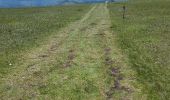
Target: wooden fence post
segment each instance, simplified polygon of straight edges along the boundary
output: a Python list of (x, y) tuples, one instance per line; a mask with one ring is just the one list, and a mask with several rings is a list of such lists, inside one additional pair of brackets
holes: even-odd
[(123, 19), (125, 19), (125, 18), (126, 6), (124, 4), (123, 9)]

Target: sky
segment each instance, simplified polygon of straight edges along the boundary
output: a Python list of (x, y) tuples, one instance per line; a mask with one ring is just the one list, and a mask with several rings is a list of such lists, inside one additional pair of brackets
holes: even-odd
[(92, 2), (101, 2), (106, 0), (0, 0), (0, 8), (6, 8), (21, 7), (27, 7), (36, 6), (40, 6), (55, 5), (59, 5), (67, 3), (77, 3)]

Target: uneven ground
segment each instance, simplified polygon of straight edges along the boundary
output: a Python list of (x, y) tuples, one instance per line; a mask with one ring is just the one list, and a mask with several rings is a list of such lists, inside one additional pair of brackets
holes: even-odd
[(112, 30), (116, 33), (115, 35), (119, 45), (123, 52), (127, 55), (129, 59), (129, 63), (131, 63), (131, 67), (137, 74), (137, 79), (144, 87), (142, 91), (146, 94), (148, 94), (148, 100), (169, 100), (170, 98), (170, 7), (170, 1), (168, 0), (128, 0), (130, 1), (125, 4), (126, 6), (127, 10), (126, 11), (126, 17), (123, 21), (122, 14), (122, 7), (124, 4), (120, 3), (110, 4), (109, 7), (112, 20)]
[(106, 4), (95, 4), (91, 9), (82, 19), (73, 23), (62, 29), (55, 34), (51, 36), (39, 47), (30, 51), (30, 52), (24, 54), (19, 63), (15, 64), (15, 70), (9, 75), (3, 78), (0, 85), (1, 89), (0, 91), (1, 99), (10, 99), (14, 100), (23, 99), (46, 99), (69, 100), (101, 100), (106, 99), (110, 100), (115, 99), (119, 100), (120, 99), (126, 100), (127, 99), (146, 99), (146, 95), (141, 92), (141, 86), (136, 80), (136, 74), (129, 66), (127, 62), (126, 56), (122, 55), (120, 49), (118, 49), (115, 43), (115, 38), (114, 33), (110, 30), (111, 22), (108, 9)]
[[(52, 7), (51, 10), (41, 8), (36, 12), (34, 8), (31, 10), (24, 9), (29, 12), (24, 13), (21, 9), (16, 16), (5, 14), (11, 9), (1, 9), (0, 11), (7, 17), (0, 16), (4, 20), (0, 20), (1, 24), (2, 37), (0, 37), (1, 42), (0, 53), (1, 57), (0, 58), (1, 69), (0, 74), (0, 99), (5, 100), (26, 100), (30, 99), (37, 100), (45, 99), (50, 100), (147, 100), (168, 100), (170, 95), (169, 64), (170, 54), (169, 27), (170, 21), (169, 6), (170, 2), (167, 0), (130, 0), (125, 4), (124, 3), (102, 4), (97, 4), (89, 6), (65, 7), (56, 9)], [(122, 6), (126, 5), (126, 16), (124, 20), (122, 18)], [(18, 16), (24, 17), (20, 22)], [(28, 23), (23, 23), (26, 18)], [(7, 20), (9, 24), (4, 24)], [(23, 30), (19, 28), (23, 26)], [(36, 16), (39, 16), (37, 21)], [(9, 37), (14, 35), (14, 38)], [(29, 14), (30, 19), (27, 18)], [(59, 12), (56, 14), (53, 12)], [(34, 22), (36, 18), (37, 22)], [(33, 39), (35, 41), (29, 41)], [(46, 12), (50, 11), (49, 14)]]
[(4, 77), (4, 76), (12, 71), (13, 67), (13, 66), (9, 66), (10, 62), (13, 65), (15, 64), (22, 55), (24, 53), (28, 51), (41, 45), (47, 38), (53, 34), (56, 34), (56, 31), (59, 31), (59, 29), (64, 27), (70, 23), (71, 22), (81, 19), (81, 18), (91, 7), (91, 5), (69, 5), (67, 6), (46, 7), (28, 8), (20, 8), (0, 9), (0, 70), (0, 77)]

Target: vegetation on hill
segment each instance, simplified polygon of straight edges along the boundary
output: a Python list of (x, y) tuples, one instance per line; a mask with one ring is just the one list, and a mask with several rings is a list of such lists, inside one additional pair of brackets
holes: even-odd
[[(117, 40), (124, 53), (128, 55), (132, 68), (136, 71), (138, 75), (137, 80), (141, 83), (143, 84), (143, 92), (148, 95), (148, 100), (168, 100), (170, 97), (170, 72), (169, 74), (170, 68), (170, 14), (170, 1), (168, 0), (130, 0), (129, 2), (123, 3), (117, 3), (109, 4), (109, 7), (112, 20), (112, 29), (115, 33), (117, 37)], [(123, 20), (122, 16), (123, 12), (122, 8), (124, 4), (126, 7), (126, 18)]]
[(75, 6), (70, 6), (52, 7), (32, 8), (9, 9), (0, 9), (0, 70), (0, 77), (2, 77), (11, 69), (13, 64), (15, 64), (16, 61), (22, 52), (29, 51), (30, 49), (31, 48), (36, 47), (43, 43), (48, 36), (58, 33), (56, 31), (65, 26), (69, 23), (74, 21), (80, 19), (82, 15), (88, 11), (90, 7), (89, 5), (77, 5)]
[(170, 14), (169, 10), (170, 4), (170, 0), (130, 0), (126, 2), (107, 3), (90, 5), (81, 5), (52, 7), (31, 8), (9, 9), (0, 9), (0, 97), (5, 100), (8, 99), (14, 99), (18, 100), (23, 99), (46, 99), (51, 100), (55, 99), (60, 100), (101, 100), (106, 99), (125, 100), (123, 99), (134, 100), (168, 100), (170, 97), (170, 59)]

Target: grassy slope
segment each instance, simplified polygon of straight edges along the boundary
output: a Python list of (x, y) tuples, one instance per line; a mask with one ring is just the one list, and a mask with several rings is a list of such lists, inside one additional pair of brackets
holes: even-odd
[(138, 75), (138, 81), (143, 84), (144, 88), (143, 91), (148, 94), (148, 99), (151, 100), (168, 100), (170, 97), (170, 72), (169, 74), (170, 68), (170, 60), (169, 62), (170, 56), (170, 38), (169, 40), (170, 34), (170, 1), (166, 0), (154, 0), (150, 1), (142, 0), (133, 0), (132, 2), (128, 2), (125, 4), (127, 8), (126, 17), (125, 21), (122, 18), (122, 9), (123, 3), (119, 3), (111, 4), (109, 6), (110, 11), (113, 25), (112, 26), (113, 30), (117, 33), (117, 40), (119, 44), (122, 49), (128, 56), (134, 70), (137, 71)]
[[(136, 83), (135, 74), (129, 67), (125, 57), (121, 54), (119, 49), (115, 46), (115, 39), (110, 28), (111, 25), (109, 15), (109, 10), (107, 9), (105, 4), (98, 4), (93, 6), (91, 10), (80, 20), (73, 23), (67, 27), (58, 31), (59, 34), (52, 35), (46, 43), (32, 51), (25, 54), (23, 63), (16, 64), (16, 70), (11, 74), (4, 78), (0, 85), (0, 95), (2, 99), (17, 99), (15, 100), (24, 99), (33, 99), (62, 100), (104, 100), (117, 99), (115, 100), (138, 98), (142, 97), (140, 91), (139, 84)], [(135, 84), (135, 86), (131, 85)]]
[(12, 67), (8, 65), (11, 63), (13, 64), (16, 62), (16, 58), (18, 57), (20, 53), (31, 48), (39, 46), (42, 41), (48, 36), (49, 36), (57, 30), (65, 26), (69, 23), (76, 20), (80, 19), (83, 14), (89, 10), (89, 5), (80, 5), (78, 6), (72, 6), (54, 7), (34, 8), (11, 9), (0, 9), (0, 70), (0, 77), (6, 74), (11, 68)]

